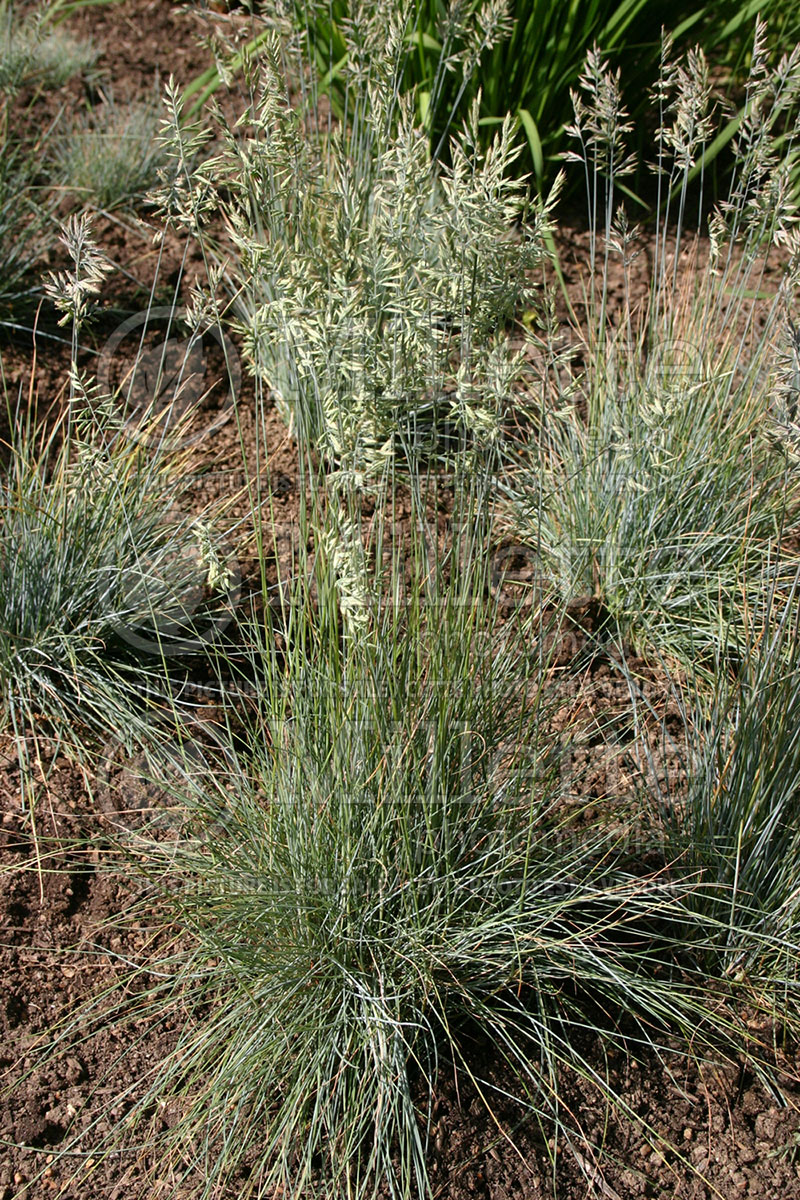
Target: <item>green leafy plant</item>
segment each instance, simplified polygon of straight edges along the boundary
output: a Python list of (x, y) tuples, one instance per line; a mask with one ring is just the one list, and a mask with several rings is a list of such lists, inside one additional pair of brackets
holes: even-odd
[[(570, 93), (577, 85), (587, 54), (594, 44), (625, 67), (625, 100), (641, 131), (639, 150), (646, 154), (649, 89), (657, 78), (664, 9), (648, 0), (572, 0), (566, 5), (547, 0), (514, 0), (507, 4), (491, 4), (476, 0), (447, 4), (432, 0), (395, 6), (402, 16), (408, 48), (401, 75), (403, 87), (415, 93), (417, 108), (430, 132), (434, 151), (447, 153), (447, 132), (479, 97), (481, 123), (486, 137), (510, 114), (516, 119), (538, 187), (546, 190), (554, 176), (566, 145), (565, 133), (572, 116)], [(712, 2), (700, 7), (682, 2), (670, 8), (668, 29), (684, 50), (696, 39), (725, 75), (734, 91), (741, 83), (757, 14), (768, 22), (778, 48), (790, 47), (800, 34), (796, 16), (782, 0), (767, 4), (749, 4), (736, 7)], [(311, 43), (319, 65), (319, 77), (340, 117), (346, 112), (343, 81), (353, 49), (348, 41), (350, 28), (362, 25), (371, 6), (349, 4), (344, 0), (320, 3), (297, 2), (296, 19)]]

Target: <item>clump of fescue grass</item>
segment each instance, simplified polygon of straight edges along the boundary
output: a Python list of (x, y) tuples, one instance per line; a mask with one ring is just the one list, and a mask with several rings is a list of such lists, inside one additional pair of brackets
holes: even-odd
[(163, 151), (158, 139), (160, 124), (157, 106), (145, 103), (119, 104), (109, 99), (94, 108), (68, 132), (60, 136), (56, 149), (56, 163), (61, 186), (74, 195), (81, 205), (110, 210), (139, 201), (156, 182), (159, 169), (163, 164)]
[(3, 506), (0, 518), (0, 716), (18, 737), (22, 751), (28, 739), (42, 738), (82, 756), (86, 742), (121, 731), (129, 739), (150, 684), (161, 679), (166, 669), (158, 650), (162, 642), (169, 656), (180, 641), (193, 638), (197, 589), (203, 587), (202, 537), (208, 527), (197, 517), (180, 513), (181, 473), (165, 446), (158, 461), (151, 461), (124, 428), (114, 428), (114, 406), (76, 385), (72, 408), (84, 407), (81, 417), (57, 420), (48, 430), (29, 429), (12, 413), (12, 438), (0, 483)]
[(0, 0), (0, 91), (6, 93), (15, 91), (22, 87), (58, 87), (75, 75), (90, 68), (96, 60), (96, 52), (90, 43), (78, 41), (59, 23), (53, 22), (58, 5), (49, 3), (28, 7), (24, 10), (12, 0)]
[[(129, 740), (141, 726), (138, 714), (150, 680), (163, 678), (167, 657), (183, 639), (191, 638), (198, 591), (210, 569), (203, 563), (213, 540), (207, 514), (181, 513), (186, 458), (178, 450), (180, 429), (167, 437), (159, 427), (152, 453), (143, 448), (142, 431), (127, 428), (118, 402), (81, 377), (75, 368), (80, 330), (89, 316), (94, 295), (103, 288), (108, 265), (94, 244), (86, 218), (73, 218), (63, 237), (73, 261), (72, 270), (52, 277), (47, 289), (73, 330), (73, 361), (68, 390), (54, 402), (61, 407), (37, 428), (19, 401), (15, 409), (7, 398), (11, 436), (0, 478), (0, 716), (16, 735), (25, 762), (27, 744), (40, 736), (83, 757), (87, 741), (118, 732)], [(150, 655), (136, 654), (146, 644)]]
[(0, 0), (0, 324), (17, 328), (23, 318), (29, 317), (41, 292), (35, 268), (56, 239), (55, 201), (44, 167), (56, 142), (54, 121), (42, 122), (33, 115), (39, 88), (57, 86), (93, 61), (94, 55), (90, 48), (76, 43), (63, 29), (51, 23), (56, 10), (50, 4), (21, 13), (10, 0)]
[[(798, 478), (776, 440), (776, 417), (787, 403), (778, 368), (799, 279), (791, 179), (795, 155), (792, 145), (776, 136), (798, 105), (800, 62), (797, 51), (770, 71), (759, 28), (744, 115), (736, 141), (737, 165), (728, 200), (713, 214), (706, 246), (685, 232), (691, 180), (698, 177), (715, 128), (708, 69), (700, 52), (674, 65), (665, 53), (656, 101), (660, 114), (659, 206), (650, 297), (643, 311), (634, 311), (629, 288), (638, 239), (616, 197), (631, 162), (625, 144), (630, 127), (619, 97), (619, 81), (594, 54), (582, 79), (584, 98), (575, 97), (575, 157), (586, 173), (591, 236), (584, 323), (572, 329), (572, 345), (542, 344), (544, 368), (532, 399), (530, 465), (511, 485), (522, 534), (536, 553), (544, 580), (562, 600), (590, 592), (603, 604), (619, 630), (640, 648), (694, 663), (698, 654), (713, 657), (726, 625), (800, 517)], [(610, 264), (622, 264), (623, 300), (612, 305), (608, 285)], [(777, 284), (764, 268), (781, 254), (785, 273)]]
[[(292, 577), (281, 579), (280, 602), (251, 628), (226, 720), (237, 739), (213, 772), (187, 773), (171, 797), (187, 814), (178, 839), (136, 837), (136, 861), (163, 899), (169, 925), (182, 929), (182, 945), (130, 982), (136, 1018), (157, 1021), (181, 1009), (178, 1039), (108, 1142), (88, 1127), (66, 1148), (104, 1154), (132, 1127), (155, 1147), (159, 1163), (190, 1196), (209, 1197), (232, 1185), (243, 1195), (351, 1195), (428, 1196), (432, 1101), (443, 1071), (470, 1078), (491, 1122), (496, 1093), (470, 1057), (470, 1030), (480, 1027), (524, 1112), (593, 1169), (600, 1153), (562, 1103), (563, 1073), (575, 1072), (632, 1120), (637, 1120), (581, 1048), (588, 1028), (625, 1053), (678, 1036), (682, 1054), (693, 1056), (756, 1048), (682, 947), (710, 931), (693, 923), (694, 873), (643, 868), (641, 858), (658, 845), (630, 848), (567, 803), (575, 781), (559, 765), (570, 731), (554, 737), (544, 621), (500, 622), (485, 549), (492, 532), (493, 471), (472, 471), (457, 486), (453, 541), (443, 549), (420, 491), (404, 546), (391, 548), (391, 490), (372, 522), (364, 524), (356, 492), (314, 492)], [(131, 1010), (126, 984), (97, 1002), (97, 1021), (124, 1021)], [(149, 1124), (166, 1103), (173, 1115), (167, 1132)], [(81, 1037), (93, 1013), (81, 1012)]]
[[(788, 213), (749, 182), (714, 227), (725, 309), (692, 295), (687, 303), (703, 346), (727, 323), (719, 377), (682, 371), (675, 334), (685, 330), (674, 262), (662, 241), (649, 325), (637, 330), (631, 316), (612, 338), (606, 289), (589, 292), (584, 372), (549, 356), (539, 406), (529, 404), (535, 456), (525, 472), (505, 464), (500, 420), (522, 372), (503, 327), (525, 293), (524, 269), (540, 261), (548, 214), (528, 244), (508, 234), (521, 196), (496, 167), (511, 164), (505, 132), (486, 159), (473, 128), (455, 145), (452, 173), (434, 174), (411, 112), (398, 103), (392, 64), (403, 56), (393, 27), (380, 23), (357, 34), (349, 120), (315, 133), (287, 107), (279, 46), (268, 45), (259, 100), (213, 160), (201, 158), (207, 132), (183, 123), (174, 86), (165, 148), (172, 165), (157, 198), (170, 218), (200, 237), (223, 192), (253, 367), (288, 407), (302, 451), (298, 555), (242, 630), (236, 657), (223, 662), (219, 761), (198, 773), (191, 743), (205, 732), (179, 723), (168, 751), (171, 798), (183, 814), (176, 837), (143, 830), (134, 839), (135, 870), (153, 885), (136, 919), (158, 906), (182, 942), (84, 1009), (66, 1035), (129, 1018), (178, 1022), (177, 1042), (140, 1091), (118, 1097), (127, 1114), (107, 1137), (90, 1123), (59, 1149), (109, 1154), (119, 1138), (143, 1132), (177, 1189), (200, 1198), (234, 1187), (239, 1195), (428, 1196), (433, 1095), (444, 1069), (468, 1076), (493, 1122), (495, 1094), (470, 1057), (468, 1033), (480, 1026), (523, 1109), (597, 1178), (602, 1153), (562, 1102), (564, 1073), (574, 1072), (632, 1121), (637, 1119), (584, 1048), (591, 1033), (622, 1054), (645, 1045), (691, 1059), (760, 1051), (734, 1003), (755, 998), (775, 1016), (778, 987), (763, 993), (737, 968), (709, 978), (720, 945), (770, 943), (748, 906), (709, 903), (706, 851), (687, 856), (684, 838), (696, 828), (729, 897), (730, 840), (717, 844), (689, 819), (664, 838), (669, 812), (641, 822), (635, 845), (576, 801), (576, 781), (564, 767), (571, 737), (551, 711), (558, 703), (541, 610), (504, 622), (491, 569), (501, 477), (562, 601), (589, 585), (619, 620), (653, 552), (672, 539), (681, 564), (725, 497), (724, 531), (700, 548), (674, 621), (664, 593), (643, 631), (662, 651), (687, 646), (682, 614), (708, 611), (696, 635), (712, 648), (724, 618), (696, 592), (731, 604), (755, 554), (782, 530), (786, 465), (762, 387), (767, 356), (748, 358), (754, 321), (742, 310), (762, 219), (786, 221)], [(625, 161), (625, 116), (597, 57), (586, 75), (599, 107), (577, 114), (600, 229), (591, 260), (603, 282), (613, 237), (631, 248), (622, 220), (614, 224), (614, 175)], [(679, 166), (664, 186), (683, 211), (701, 117), (685, 142), (683, 109), (668, 140)], [(451, 464), (447, 529), (424, 482), (434, 462)], [(81, 320), (89, 293), (79, 274), (62, 285), (62, 307)], [(692, 438), (723, 462), (706, 497)], [(263, 573), (273, 531), (264, 505), (257, 519)], [(451, 424), (449, 455), (436, 457), (439, 418)], [(701, 106), (703, 64), (691, 67)], [(367, 513), (361, 485), (368, 476), (374, 497)], [(323, 450), (319, 474), (310, 468), (312, 446)], [(743, 233), (747, 253), (724, 252)], [(682, 522), (669, 504), (685, 494)], [(744, 126), (742, 151), (758, 138)]]
[[(667, 856), (696, 874), (701, 885), (688, 902), (700, 925), (707, 920), (709, 935), (699, 943), (696, 955), (710, 975), (745, 980), (753, 995), (791, 1021), (798, 1011), (798, 946), (800, 942), (800, 833), (798, 826), (800, 763), (800, 640), (798, 632), (797, 576), (785, 590), (777, 590), (774, 578), (765, 582), (759, 611), (745, 612), (729, 627), (710, 698), (707, 687), (696, 687), (677, 696), (685, 731), (684, 769), (678, 786), (656, 785), (651, 762), (649, 771), (664, 833)], [(730, 659), (738, 664), (734, 675), (730, 670)]]

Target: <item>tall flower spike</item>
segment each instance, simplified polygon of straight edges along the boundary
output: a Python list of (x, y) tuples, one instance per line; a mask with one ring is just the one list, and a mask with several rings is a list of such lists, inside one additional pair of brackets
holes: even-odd
[[(707, 59), (698, 46), (687, 54), (686, 65), (667, 63), (662, 90), (658, 94), (660, 99), (667, 100), (672, 116), (672, 123), (663, 125), (658, 131), (656, 139), (672, 153), (679, 174), (692, 168), (712, 132), (714, 111), (711, 101), (712, 90)], [(667, 89), (672, 94), (668, 97), (664, 94)]]
[(163, 103), (166, 115), (161, 120), (161, 132), (158, 139), (163, 149), (168, 164), (159, 170), (160, 183), (150, 194), (149, 199), (166, 219), (174, 220), (179, 226), (194, 234), (198, 231), (206, 214), (216, 206), (214, 189), (195, 165), (200, 152), (211, 136), (211, 131), (204, 128), (200, 122), (188, 120), (184, 111), (183, 97), (172, 75), (165, 88)]
[(61, 240), (66, 247), (74, 264), (73, 271), (49, 272), (49, 279), (45, 283), (45, 291), (62, 315), (58, 323), (62, 326), (72, 320), (80, 327), (91, 311), (90, 297), (99, 294), (103, 281), (112, 268), (100, 251), (92, 236), (90, 220), (86, 214), (71, 216), (63, 228)]
[(582, 147), (582, 152), (567, 152), (567, 160), (584, 162), (601, 175), (618, 177), (630, 173), (635, 165), (633, 157), (625, 151), (625, 137), (634, 129), (623, 102), (620, 87), (621, 69), (613, 73), (595, 45), (587, 56), (586, 65), (579, 80), (585, 99), (576, 93), (571, 93), (575, 115), (574, 124), (565, 128), (568, 134), (578, 139)]

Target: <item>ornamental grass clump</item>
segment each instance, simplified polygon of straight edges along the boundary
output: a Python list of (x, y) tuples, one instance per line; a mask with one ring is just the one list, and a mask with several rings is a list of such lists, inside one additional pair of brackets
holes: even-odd
[(56, 8), (47, 4), (39, 12), (28, 9), (24, 15), (8, 0), (0, 0), (0, 324), (9, 328), (29, 328), (36, 305), (41, 296), (40, 279), (36, 269), (57, 240), (56, 199), (47, 170), (47, 161), (58, 145), (57, 119), (42, 121), (32, 113), (39, 90), (61, 84), (72, 75), (88, 67), (95, 57), (90, 47), (74, 41), (61, 27), (52, 24)]
[[(246, 468), (261, 581), (234, 647), (210, 655), (215, 707), (194, 717), (175, 691), (162, 703), (146, 780), (166, 793), (153, 818), (126, 831), (111, 768), (100, 772), (114, 818), (102, 832), (116, 871), (130, 869), (142, 899), (114, 921), (135, 923), (143, 958), (54, 1030), (45, 1058), (112, 1026), (168, 1030), (169, 1048), (147, 1076), (132, 1083), (118, 1060), (95, 1083), (103, 1114), (76, 1113), (55, 1153), (85, 1179), (86, 1158), (147, 1151), (176, 1196), (432, 1197), (435, 1101), (450, 1080), (482, 1104), (490, 1134), (515, 1143), (502, 1111), (511, 1099), (538, 1135), (544, 1173), (556, 1178), (567, 1152), (597, 1191), (605, 1151), (569, 1090), (574, 1083), (663, 1146), (665, 1140), (615, 1091), (610, 1061), (640, 1054), (689, 1066), (736, 1056), (769, 1075), (751, 1007), (794, 1022), (750, 959), (744, 969), (726, 949), (772, 945), (738, 879), (791, 907), (793, 892), (754, 860), (769, 838), (723, 840), (702, 827), (701, 796), (633, 794), (593, 801), (574, 754), (579, 739), (619, 752), (647, 728), (635, 712), (608, 719), (581, 693), (596, 643), (588, 632), (572, 658), (559, 645), (570, 599), (591, 590), (617, 624), (665, 654), (723, 645), (726, 609), (758, 593), (751, 563), (768, 573), (796, 501), (791, 463), (796, 396), (769, 354), (796, 276), (793, 263), (763, 327), (747, 302), (767, 232), (796, 249), (780, 157), (775, 192), (758, 174), (773, 152), (770, 133), (714, 225), (708, 273), (687, 288), (680, 253), (691, 179), (708, 129), (703, 58), (663, 73), (664, 228), (647, 319), (612, 308), (608, 283), (612, 254), (632, 255), (635, 237), (615, 210), (615, 181), (628, 167), (626, 118), (614, 79), (593, 55), (575, 121), (594, 214), (587, 327), (577, 347), (543, 339), (512, 350), (508, 326), (529, 294), (527, 273), (541, 262), (551, 214), (541, 206), (527, 229), (522, 188), (504, 174), (514, 159), (508, 126), (484, 155), (475, 123), (453, 141), (450, 167), (432, 167), (426, 135), (395, 83), (406, 50), (397, 25), (376, 16), (352, 30), (351, 85), (341, 121), (315, 122), (309, 79), (299, 71), (300, 107), (289, 106), (280, 44), (266, 38), (250, 109), (208, 157), (209, 131), (185, 121), (172, 84), (163, 145), (169, 165), (154, 198), (168, 219), (208, 246), (210, 218), (221, 211), (228, 225), (214, 250), (227, 268), (252, 369), (270, 388), (299, 436), (299, 515), (287, 564), (261, 459)], [(492, 553), (508, 543), (509, 500), (515, 525), (539, 566), (529, 603), (513, 608)], [(756, 58), (752, 122), (742, 124), (742, 161), (759, 142), (759, 114), (778, 110), (782, 87)], [(85, 269), (51, 285), (66, 315), (83, 321), (99, 268), (89, 252)], [(149, 591), (147, 522), (130, 534), (140, 568), (124, 594), (136, 612), (151, 601), (156, 634), (163, 593)], [(713, 371), (683, 352), (688, 331), (718, 353)], [(731, 831), (750, 801), (741, 804), (716, 813)], [(626, 672), (625, 656), (602, 649), (609, 671)], [(510, 407), (517, 409), (515, 450), (505, 440)], [(770, 621), (765, 604), (753, 604), (756, 632)], [(528, 316), (545, 323), (553, 309), (545, 303)], [(768, 826), (761, 798), (749, 808)]]
[(72, 425), (61, 419), (46, 430), (29, 428), (13, 415), (9, 460), (0, 473), (0, 720), (16, 734), (22, 751), (30, 739), (51, 742), (83, 757), (86, 746), (115, 732), (131, 737), (148, 695), (164, 692), (167, 660), (185, 645), (204, 644), (195, 627), (207, 573), (202, 560), (206, 522), (180, 510), (182, 487), (165, 450), (156, 464), (113, 423), (113, 406), (75, 384)]
[(66, 31), (58, 18), (60, 5), (57, 0), (36, 6), (21, 5), (13, 0), (0, 0), (0, 91), (6, 96), (24, 88), (54, 88), (63, 84), (73, 76), (90, 68), (96, 60), (96, 52), (90, 43), (78, 40)]
[(56, 164), (62, 187), (77, 198), (82, 206), (93, 206), (105, 210), (112, 210), (139, 201), (156, 182), (159, 169), (163, 164), (162, 148), (158, 140), (159, 114), (155, 104), (121, 104), (110, 98), (90, 111), (60, 138), (55, 150)]
[(104, 395), (75, 368), (79, 336), (109, 267), (97, 249), (86, 218), (72, 218), (63, 237), (73, 261), (72, 270), (52, 277), (47, 289), (73, 330), (73, 364), (65, 391), (38, 426), (20, 401), (15, 407), (6, 396), (11, 434), (0, 473), (0, 720), (16, 735), (24, 762), (28, 761), (26, 746), (41, 740), (83, 756), (88, 744), (112, 733), (135, 738), (148, 694), (163, 691), (167, 660), (187, 638), (192, 646), (210, 559), (214, 513), (181, 512), (186, 489), (185, 456), (160, 426), (151, 452), (143, 448), (141, 426), (132, 429), (124, 420), (118, 398)]
[[(792, 140), (778, 137), (797, 109), (800, 92), (800, 56), (796, 50), (772, 70), (766, 60), (763, 26), (758, 28), (745, 109), (735, 142), (736, 168), (728, 199), (714, 211), (706, 237), (687, 232), (693, 187), (702, 189), (703, 155), (713, 135), (713, 99), (707, 65), (700, 50), (676, 65), (665, 51), (657, 94), (660, 198), (648, 297), (637, 306), (631, 296), (641, 242), (617, 198), (631, 160), (626, 146), (630, 125), (620, 99), (619, 82), (596, 53), (590, 57), (575, 104), (574, 157), (584, 172), (588, 190), (590, 236), (584, 319), (563, 343), (542, 338), (540, 381), (532, 386), (530, 464), (510, 484), (520, 531), (537, 557), (545, 586), (563, 599), (591, 593), (604, 606), (614, 626), (640, 649), (691, 662), (714, 655), (734, 610), (757, 588), (800, 517), (798, 474), (790, 468), (792, 387), (784, 365), (800, 274), (792, 178), (796, 156)], [(622, 278), (622, 297), (612, 298), (608, 278), (613, 267)]]
[[(108, 1137), (89, 1124), (61, 1144), (69, 1152), (112, 1153), (126, 1135), (154, 1147), (158, 1165), (188, 1197), (212, 1197), (233, 1186), (241, 1196), (429, 1196), (434, 1098), (448, 1077), (466, 1081), (487, 1111), (487, 1125), (513, 1144), (514, 1133), (495, 1114), (511, 1094), (527, 1117), (594, 1176), (602, 1155), (562, 1096), (570, 1072), (631, 1120), (637, 1120), (593, 1060), (587, 1036), (634, 1055), (643, 1045), (694, 1056), (754, 1050), (751, 1037), (683, 950), (691, 923), (694, 877), (643, 866), (658, 844), (636, 846), (591, 820), (574, 795), (577, 780), (562, 764), (571, 732), (554, 732), (546, 622), (500, 620), (485, 549), (493, 526), (493, 472), (463, 478), (455, 496), (454, 537), (442, 547), (423, 492), (401, 552), (391, 548), (391, 494), (385, 494), (374, 522), (361, 516), (362, 495), (340, 489), (311, 497), (315, 550), (299, 550), (295, 572), (282, 580), (281, 602), (250, 625), (221, 724), (231, 742), (214, 769), (172, 783), (172, 805), (185, 811), (178, 838), (136, 836), (135, 871), (151, 881), (142, 907), (129, 915), (150, 928), (155, 911), (182, 937), (96, 1001), (62, 1037), (85, 1036), (94, 1023), (166, 1021), (176, 1032), (172, 1048), (142, 1087), (118, 1097), (124, 1116)], [(491, 1078), (473, 1056), (476, 1029), (504, 1077)], [(169, 1111), (168, 1127), (152, 1115)]]
[(733, 676), (723, 658), (719, 663), (713, 695), (701, 686), (679, 698), (686, 738), (685, 766), (679, 787), (655, 787), (668, 856), (702, 881), (688, 905), (710, 934), (699, 942), (696, 954), (710, 974), (744, 981), (757, 999), (791, 1022), (798, 1010), (798, 951), (800, 944), (800, 833), (798, 826), (800, 778), (800, 646), (797, 577), (784, 595), (772, 585), (765, 588), (760, 613), (747, 613), (728, 630), (727, 656), (739, 664)]

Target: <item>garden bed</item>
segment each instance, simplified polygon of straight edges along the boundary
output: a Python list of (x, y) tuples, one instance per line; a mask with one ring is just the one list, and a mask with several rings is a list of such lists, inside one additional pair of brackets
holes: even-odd
[[(152, 961), (180, 946), (185, 931), (158, 923), (163, 894), (152, 890), (152, 921), (124, 919), (134, 903), (150, 900), (149, 883), (118, 869), (118, 849), (104, 835), (110, 816), (97, 799), (131, 786), (136, 807), (137, 772), (96, 767), (44, 761), (34, 828), (21, 796), (20, 766), (11, 737), (0, 748), (0, 1065), (3, 1088), (17, 1081), (0, 1114), (0, 1200), (46, 1197), (140, 1200), (194, 1194), (201, 1181), (161, 1162), (147, 1135), (167, 1131), (176, 1117), (170, 1103), (153, 1107), (135, 1137), (108, 1153), (102, 1142), (175, 1044), (186, 1016), (179, 1003), (161, 1021), (137, 1012), (133, 989), (129, 1019), (103, 1024), (102, 1007), (134, 964)], [(477, 1024), (461, 1031), (459, 1047), (473, 1077), (443, 1056), (433, 1094), (428, 1159), (432, 1194), (442, 1200), (606, 1197), (755, 1198), (782, 1200), (800, 1196), (800, 1062), (795, 1044), (754, 1012), (749, 1025), (782, 1082), (778, 1093), (744, 1059), (721, 1066), (643, 1049), (637, 1062), (587, 1032), (583, 1055), (620, 1096), (623, 1108), (611, 1110), (598, 1087), (565, 1074), (561, 1101), (590, 1141), (605, 1148), (601, 1169), (582, 1148), (549, 1138), (510, 1095), (517, 1086)], [(570, 728), (572, 796), (588, 822), (610, 807), (619, 812), (636, 796), (630, 681), (650, 713), (652, 755), (680, 793), (681, 713), (663, 663), (627, 643), (624, 665), (601, 633), (607, 614), (595, 596), (573, 596), (551, 642), (552, 691), (562, 728)], [(237, 599), (240, 605), (292, 574), (307, 497), (307, 480), (279, 409), (267, 401), (263, 423), (257, 418), (256, 383), (244, 370), (235, 414), (227, 412), (224, 385), (208, 377), (209, 398), (196, 415), (188, 469), (194, 482), (181, 503), (199, 513), (221, 498), (233, 500), (225, 517), (238, 531), (251, 515), (245, 482), (261, 472), (266, 478), (274, 541), (263, 576), (253, 539), (239, 540)], [(210, 59), (200, 42), (219, 22), (242, 43), (249, 27), (244, 12), (224, 15), (154, 0), (124, 0), (75, 14), (70, 25), (78, 36), (91, 36), (98, 50), (96, 85), (119, 100), (146, 99), (173, 73), (182, 86), (204, 72)], [(172, 234), (154, 246), (152, 230), (125, 211), (94, 222), (97, 244), (119, 269), (107, 281), (78, 365), (92, 371), (124, 319), (146, 307), (154, 277), (165, 309), (176, 286), (180, 303), (189, 303), (191, 285), (202, 273), (202, 257)], [(0, 352), (7, 389), (27, 408), (52, 422), (65, 403), (71, 349), (44, 308), (39, 335), (3, 335)], [(577, 216), (556, 233), (570, 304), (581, 314), (588, 235)], [(634, 309), (647, 294), (652, 246), (644, 241), (633, 298), (626, 289), (623, 268), (611, 263), (607, 295)], [(43, 1063), (39, 1055), (59, 1022), (86, 1014), (86, 1035)], [(183, 681), (198, 707), (218, 717), (203, 667), (189, 661)], [(513, 565), (504, 581), (513, 621), (517, 595), (530, 596), (532, 558), (522, 561), (520, 592), (514, 592)], [(247, 1160), (215, 1196), (243, 1195), (249, 1168)], [(493, 1124), (475, 1089), (476, 1077), (495, 1096)], [(86, 1129), (79, 1155), (59, 1156), (64, 1140)], [(433, 519), (445, 538), (451, 514), (446, 499)], [(413, 525), (412, 508), (400, 505), (400, 531)], [(661, 740), (664, 727), (675, 738), (672, 758)], [(361, 514), (365, 529), (373, 517), (366, 499)], [(625, 1105), (640, 1118), (641, 1126), (624, 1119)], [(81, 98), (73, 87), (63, 94), (76, 106)], [(567, 305), (562, 299), (557, 317), (565, 326)], [(146, 972), (129, 986), (145, 988)]]

